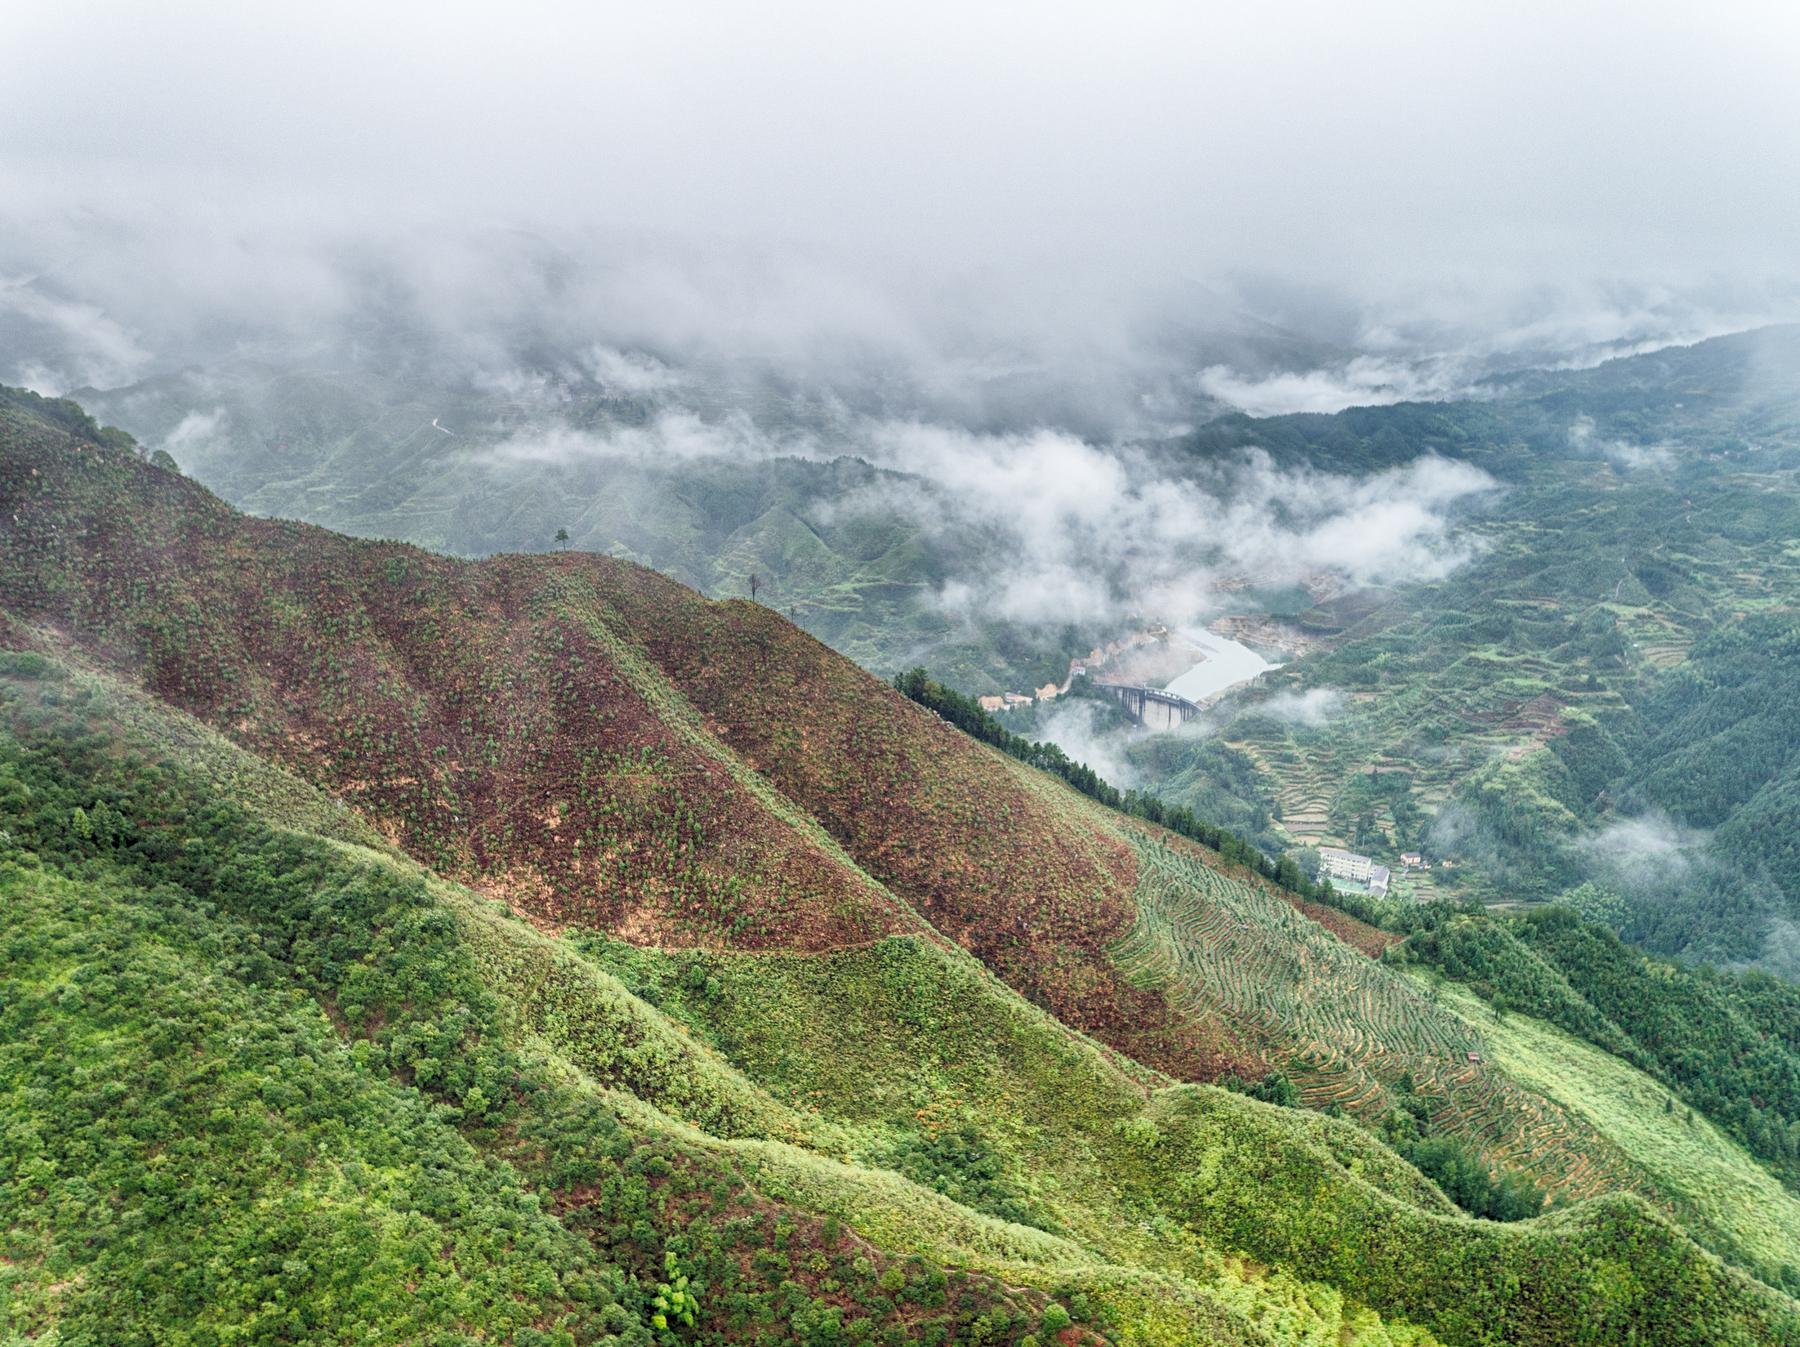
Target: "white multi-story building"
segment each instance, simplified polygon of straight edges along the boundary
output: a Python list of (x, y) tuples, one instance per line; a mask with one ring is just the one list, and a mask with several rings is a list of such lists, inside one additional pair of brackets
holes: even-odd
[(1339, 848), (1321, 848), (1319, 853), (1321, 861), (1321, 873), (1329, 879), (1360, 885), (1375, 896), (1387, 896), (1392, 876), (1389, 868), (1378, 864), (1371, 858)]
[(1362, 884), (1367, 884), (1378, 867), (1372, 858), (1342, 849), (1327, 847), (1319, 850), (1322, 871), (1330, 878)]

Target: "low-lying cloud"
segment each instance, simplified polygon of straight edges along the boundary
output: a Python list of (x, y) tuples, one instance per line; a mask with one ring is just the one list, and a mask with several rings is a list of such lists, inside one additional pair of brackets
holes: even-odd
[(1661, 443), (1636, 443), (1597, 434), (1595, 420), (1582, 414), (1571, 425), (1568, 435), (1570, 449), (1580, 456), (1602, 455), (1617, 467), (1628, 472), (1636, 470), (1661, 471), (1674, 465), (1677, 456), (1671, 446)]
[(664, 411), (646, 425), (612, 425), (596, 432), (555, 424), (516, 432), (494, 445), (470, 451), (476, 459), (496, 467), (563, 467), (586, 463), (627, 462), (639, 465), (664, 465), (710, 459), (745, 461), (785, 454), (817, 457), (816, 443), (807, 437), (781, 441), (763, 433), (741, 412), (709, 421), (690, 411)]
[(1320, 728), (1336, 718), (1344, 708), (1345, 696), (1339, 689), (1319, 687), (1298, 691), (1281, 692), (1246, 707), (1248, 713), (1307, 728)]
[(1024, 623), (1099, 622), (1128, 611), (1183, 625), (1219, 611), (1218, 581), (1234, 579), (1272, 585), (1296, 583), (1326, 573), (1355, 586), (1440, 578), (1471, 558), (1480, 541), (1456, 526), (1456, 512), (1496, 485), (1479, 467), (1431, 456), (1365, 476), (1277, 466), (1259, 451), (1191, 477), (1128, 447), (1094, 445), (1058, 432), (995, 436), (908, 422), (872, 427), (866, 447), (873, 462), (925, 478), (932, 490), (878, 488), (837, 508), (900, 513), (924, 529), (977, 528), (1004, 540), (991, 550), (993, 570), (944, 589), (946, 607)]
[(33, 285), (34, 276), (0, 277), (0, 338), (15, 332), (39, 334), (36, 341), (22, 342), (15, 339), (7, 344), (31, 352), (9, 369), (0, 369), (0, 380), (54, 396), (71, 384), (113, 386), (130, 381), (150, 366), (151, 354), (131, 331), (96, 303), (47, 294)]
[(1042, 706), (1033, 737), (1055, 743), (1073, 760), (1091, 766), (1106, 782), (1127, 790), (1141, 783), (1141, 774), (1125, 755), (1131, 738), (1100, 725), (1102, 708), (1092, 701), (1081, 699), (1063, 699)]
[(1790, 981), (1800, 981), (1800, 924), (1784, 916), (1774, 916), (1769, 919), (1762, 949), (1755, 963), (1765, 970)]
[(203, 411), (197, 409), (185, 415), (157, 446), (171, 455), (180, 466), (193, 467), (197, 461), (220, 452), (230, 452), (229, 419), (222, 407)]
[(1710, 834), (1681, 824), (1657, 810), (1617, 821), (1578, 843), (1578, 850), (1598, 878), (1609, 887), (1636, 898), (1669, 894), (1692, 881), (1697, 867), (1707, 864), (1705, 849)]
[[(1030, 625), (1109, 624), (1130, 616), (1181, 624), (1203, 620), (1222, 608), (1221, 580), (1283, 585), (1330, 576), (1335, 584), (1357, 586), (1441, 578), (1475, 554), (1481, 543), (1458, 520), (1495, 482), (1478, 467), (1430, 456), (1364, 476), (1278, 466), (1259, 452), (1196, 466), (1193, 473), (1129, 445), (1092, 443), (1065, 432), (983, 433), (957, 426), (854, 415), (839, 407), (780, 434), (761, 427), (742, 411), (711, 418), (670, 405), (641, 423), (578, 429), (547, 420), (470, 452), (497, 471), (553, 470), (588, 464), (625, 463), (649, 469), (710, 459), (742, 463), (778, 457), (858, 457), (888, 472), (849, 496), (808, 502), (809, 516), (825, 527), (863, 516), (897, 519), (914, 527), (946, 558), (979, 556), (980, 570), (951, 568), (936, 592), (939, 605), (954, 616)], [(1275, 712), (1317, 720), (1335, 708), (1330, 696), (1308, 694), (1309, 701)]]
[(1341, 365), (1282, 371), (1262, 376), (1246, 375), (1226, 365), (1209, 366), (1198, 373), (1197, 384), (1206, 393), (1252, 416), (1267, 416), (1294, 413), (1333, 413), (1352, 406), (1386, 405), (1404, 401), (1429, 400), (1468, 395), (1471, 386), (1456, 372), (1444, 370), (1439, 363), (1412, 364), (1377, 356), (1359, 356)]

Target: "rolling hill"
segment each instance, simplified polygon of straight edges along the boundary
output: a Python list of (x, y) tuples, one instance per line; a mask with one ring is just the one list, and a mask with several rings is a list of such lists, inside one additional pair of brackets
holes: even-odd
[[(1268, 608), (1255, 633), (1310, 650), (1226, 708), (1242, 711), (1217, 740), (1162, 738), (1116, 748), (1144, 784), (1236, 826), (1271, 849), (1324, 842), (1397, 856), (1423, 847), (1461, 867), (1409, 876), (1414, 893), (1510, 902), (1550, 899), (1594, 874), (1583, 848), (1611, 822), (1658, 810), (1689, 829), (1718, 830), (1701, 883), (1678, 895), (1629, 893), (1615, 927), (1663, 954), (1795, 971), (1788, 933), (1800, 909), (1785, 841), (1792, 789), (1782, 763), (1748, 773), (1742, 727), (1727, 735), (1686, 713), (1683, 697), (1717, 702), (1736, 675), (1732, 627), (1743, 618), (1778, 621), (1800, 600), (1792, 537), (1800, 343), (1794, 328), (1772, 328), (1606, 362), (1488, 379), (1469, 400), (1353, 408), (1334, 415), (1210, 416), (1185, 436), (1123, 448), (1121, 458), (1153, 464), (1163, 485), (1225, 492), (1250, 454), (1286, 472), (1371, 476), (1434, 455), (1478, 465), (1502, 485), (1457, 519), (1468, 558), (1444, 579), (1335, 593), (1252, 589), (1220, 601)], [(454, 378), (392, 333), (382, 357), (234, 358), (89, 396), (105, 415), (176, 451), (184, 468), (240, 508), (469, 556), (552, 550), (559, 528), (576, 548), (643, 562), (708, 594), (759, 596), (835, 649), (882, 675), (923, 662), (946, 684), (976, 693), (1043, 685), (1106, 632), (1025, 627), (978, 614), (985, 581), (1009, 571), (1018, 544), (961, 518), (941, 485), (829, 453), (855, 440), (846, 408), (771, 379), (694, 374), (679, 398), (536, 352), (530, 378)], [(976, 596), (977, 616), (955, 617), (941, 600), (946, 587)], [(1316, 699), (1317, 715), (1261, 714), (1286, 696)], [(915, 415), (874, 397), (864, 414)], [(1761, 756), (1793, 745), (1759, 735)], [(894, 500), (933, 499), (925, 515)]]
[[(1372, 953), (1387, 942), (1340, 914), (1328, 931), (1279, 890), (1186, 840), (1113, 812), (962, 734), (757, 603), (712, 601), (629, 561), (574, 552), (468, 562), (242, 514), (62, 405), (9, 392), (0, 406), (0, 880), (4, 949), (0, 1321), (17, 1341), (284, 1341), (1184, 1343), (1776, 1343), (1800, 1340), (1800, 1307), (1773, 1285), (1794, 1198), (1771, 1180), (1754, 1215), (1670, 1175), (1668, 1136), (1644, 1138), (1541, 1072), (1546, 1040), (1528, 1023), (1490, 1029), (1479, 1001), (1439, 997)], [(1470, 1218), (1377, 1135), (1393, 1108), (1421, 1100), (1431, 1129), (1558, 1199), (1546, 1215), (1505, 1223)], [(1279, 1107), (1206, 1082), (1278, 1072), (1318, 1109)], [(1719, 1174), (1763, 1172), (1723, 1134), (1699, 1130), (1682, 1142)], [(1570, 1066), (1630, 1099), (1639, 1069), (1598, 1049)]]

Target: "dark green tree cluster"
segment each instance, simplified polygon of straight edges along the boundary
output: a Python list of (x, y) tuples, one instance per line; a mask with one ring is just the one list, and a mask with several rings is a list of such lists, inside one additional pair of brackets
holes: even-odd
[(1630, 1036), (1639, 1059), (1685, 1101), (1701, 1111), (1764, 1160), (1791, 1187), (1800, 1188), (1800, 987), (1757, 971), (1732, 973), (1701, 966), (1681, 966), (1648, 955), (1565, 909), (1551, 907), (1526, 914), (1515, 926), (1528, 946), (1554, 965), (1588, 1004)]
[(1560, 905), (1541, 906), (1514, 917), (1493, 916), (1475, 907), (1428, 904), (1363, 911), (1410, 935), (1388, 957), (1420, 960), (1469, 985), (1489, 1000), (1555, 1024), (1646, 1071), (1744, 1145), (1790, 1187), (1800, 1188), (1800, 987), (1758, 971), (1730, 972), (1662, 960), (1628, 944), (1611, 931)]
[(1231, 1073), (1217, 1082), (1220, 1086), (1262, 1101), (1282, 1107), (1299, 1107), (1301, 1102), (1298, 1090), (1287, 1076), (1278, 1071), (1268, 1073), (1259, 1080), (1250, 1081)]
[(1538, 1215), (1544, 1207), (1545, 1193), (1525, 1174), (1492, 1172), (1478, 1153), (1458, 1138), (1434, 1131), (1431, 1120), (1435, 1109), (1433, 1102), (1417, 1090), (1410, 1074), (1402, 1078), (1394, 1092), (1395, 1106), (1382, 1123), (1381, 1132), (1391, 1145), (1438, 1185), (1448, 1197), (1471, 1215), (1497, 1221), (1519, 1221)]
[(1000, 1153), (974, 1128), (966, 1125), (911, 1139), (879, 1157), (881, 1164), (970, 1208), (1013, 1221), (1055, 1230), (1055, 1223), (1035, 1205), (1009, 1175)]
[(0, 385), (0, 408), (9, 408), (43, 420), (63, 430), (107, 447), (134, 452), (142, 452), (135, 439), (125, 431), (113, 426), (102, 426), (79, 404), (69, 399), (45, 397), (26, 389)]

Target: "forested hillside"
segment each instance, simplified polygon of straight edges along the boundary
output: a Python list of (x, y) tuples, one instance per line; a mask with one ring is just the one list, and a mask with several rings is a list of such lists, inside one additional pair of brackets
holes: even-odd
[[(1373, 956), (1387, 940), (1341, 915), (1328, 930), (1267, 880), (970, 738), (756, 603), (714, 603), (631, 563), (574, 553), (470, 563), (242, 515), (62, 405), (11, 395), (0, 415), (0, 755), (6, 979), (0, 1301), (8, 1334), (26, 1341), (368, 1340), (673, 1343), (1779, 1343), (1800, 1336), (1779, 1253), (1800, 1226), (1800, 1204), (1728, 1138), (1703, 1128), (1689, 1144), (1704, 1190), (1670, 1173), (1656, 1138), (1552, 1096), (1508, 1035)], [(1510, 1223), (1474, 1219), (1451, 1201), (1488, 1202), (1492, 1180), (1539, 1188), (1555, 1209)], [(1615, 1091), (1658, 1089), (1648, 1069), (1598, 1051), (1578, 1069)]]

